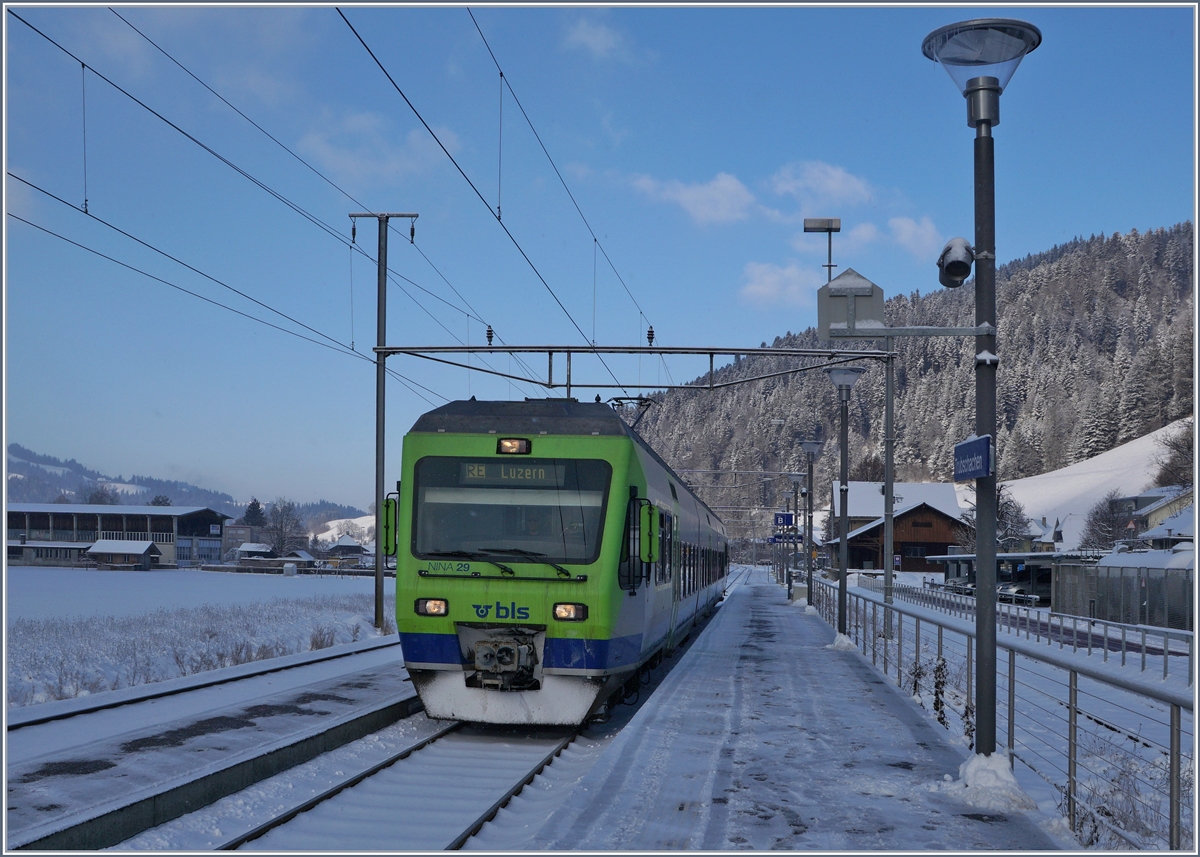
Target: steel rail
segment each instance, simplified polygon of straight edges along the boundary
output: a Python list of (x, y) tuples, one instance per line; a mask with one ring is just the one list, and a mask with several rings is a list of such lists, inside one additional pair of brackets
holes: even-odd
[(245, 833), (217, 846), (215, 850), (235, 850), (244, 844), (262, 836), (271, 830), (281, 826), (301, 814), (330, 799), (346, 789), (352, 787), (420, 750), (449, 733), (462, 727), (462, 721), (455, 721), (429, 736), (314, 797), (309, 799)]

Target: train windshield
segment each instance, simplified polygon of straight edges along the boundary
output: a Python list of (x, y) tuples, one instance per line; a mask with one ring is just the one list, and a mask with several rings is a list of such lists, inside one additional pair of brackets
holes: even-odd
[(589, 563), (598, 559), (607, 496), (612, 473), (611, 466), (603, 460), (577, 459), (488, 459), (428, 457), (417, 462), (415, 474), (413, 552), (416, 557), (429, 558), (468, 554), (509, 564), (518, 562)]

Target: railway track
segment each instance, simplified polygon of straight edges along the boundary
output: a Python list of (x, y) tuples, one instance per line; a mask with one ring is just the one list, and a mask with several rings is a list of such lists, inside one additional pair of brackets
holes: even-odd
[(279, 813), (271, 820), (222, 844), (219, 849), (282, 851), (319, 850), (362, 852), (380, 850), (453, 850), (459, 848), (577, 737), (575, 730), (522, 730), (451, 723), (421, 742), (390, 757), (325, 792)]
[(190, 687), (140, 688), (121, 699), (67, 707), (14, 722), (7, 735), (7, 847), (84, 851), (108, 847), (378, 730), (421, 709), (400, 661), (398, 645), (393, 644), (299, 658), (290, 663), (240, 668), (201, 678)]

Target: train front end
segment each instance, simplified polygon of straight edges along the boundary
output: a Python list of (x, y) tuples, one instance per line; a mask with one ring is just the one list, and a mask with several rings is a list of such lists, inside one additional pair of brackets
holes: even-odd
[(429, 717), (509, 724), (580, 724), (601, 701), (611, 675), (637, 666), (640, 639), (622, 640), (616, 628), (622, 592), (613, 583), (627, 502), (614, 487), (626, 485), (631, 446), (608, 407), (553, 400), (546, 402), (453, 402), (421, 418), (405, 438), (397, 550), (396, 618), (406, 666)]

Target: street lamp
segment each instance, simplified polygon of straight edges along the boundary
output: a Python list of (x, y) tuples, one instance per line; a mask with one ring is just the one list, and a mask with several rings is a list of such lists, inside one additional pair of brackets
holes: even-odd
[[(1023, 57), (1041, 44), (1041, 33), (1034, 25), (1014, 19), (986, 18), (948, 25), (931, 32), (922, 42), (922, 54), (944, 67), (967, 101), (969, 127), (976, 128), (974, 147), (975, 237), (974, 247), (976, 324), (995, 328), (997, 319), (995, 293), (995, 230), (994, 141), (990, 129), (999, 123), (999, 98)], [(976, 479), (977, 514), (976, 525), (978, 678), (976, 686), (976, 752), (985, 756), (994, 753), (996, 718), (996, 474)], [(995, 332), (976, 336), (976, 436), (996, 438), (996, 371), (998, 362)], [(943, 252), (942, 277), (961, 283), (969, 270), (969, 249), (951, 242)]]
[(840, 566), (838, 600), (838, 633), (845, 635), (847, 630), (848, 574), (848, 513), (847, 509), (848, 489), (848, 406), (851, 388), (862, 373), (866, 371), (864, 367), (840, 365), (823, 369), (837, 388), (840, 410), (840, 447), (841, 453), (839, 494), (840, 502), (840, 516), (839, 520), (840, 540), (839, 562)]
[(815, 460), (820, 456), (823, 446), (823, 440), (802, 440), (801, 445), (806, 452), (807, 462), (807, 473), (805, 543), (806, 566), (808, 587), (808, 602), (812, 603), (813, 595), (813, 496), (814, 492), (813, 481)]

